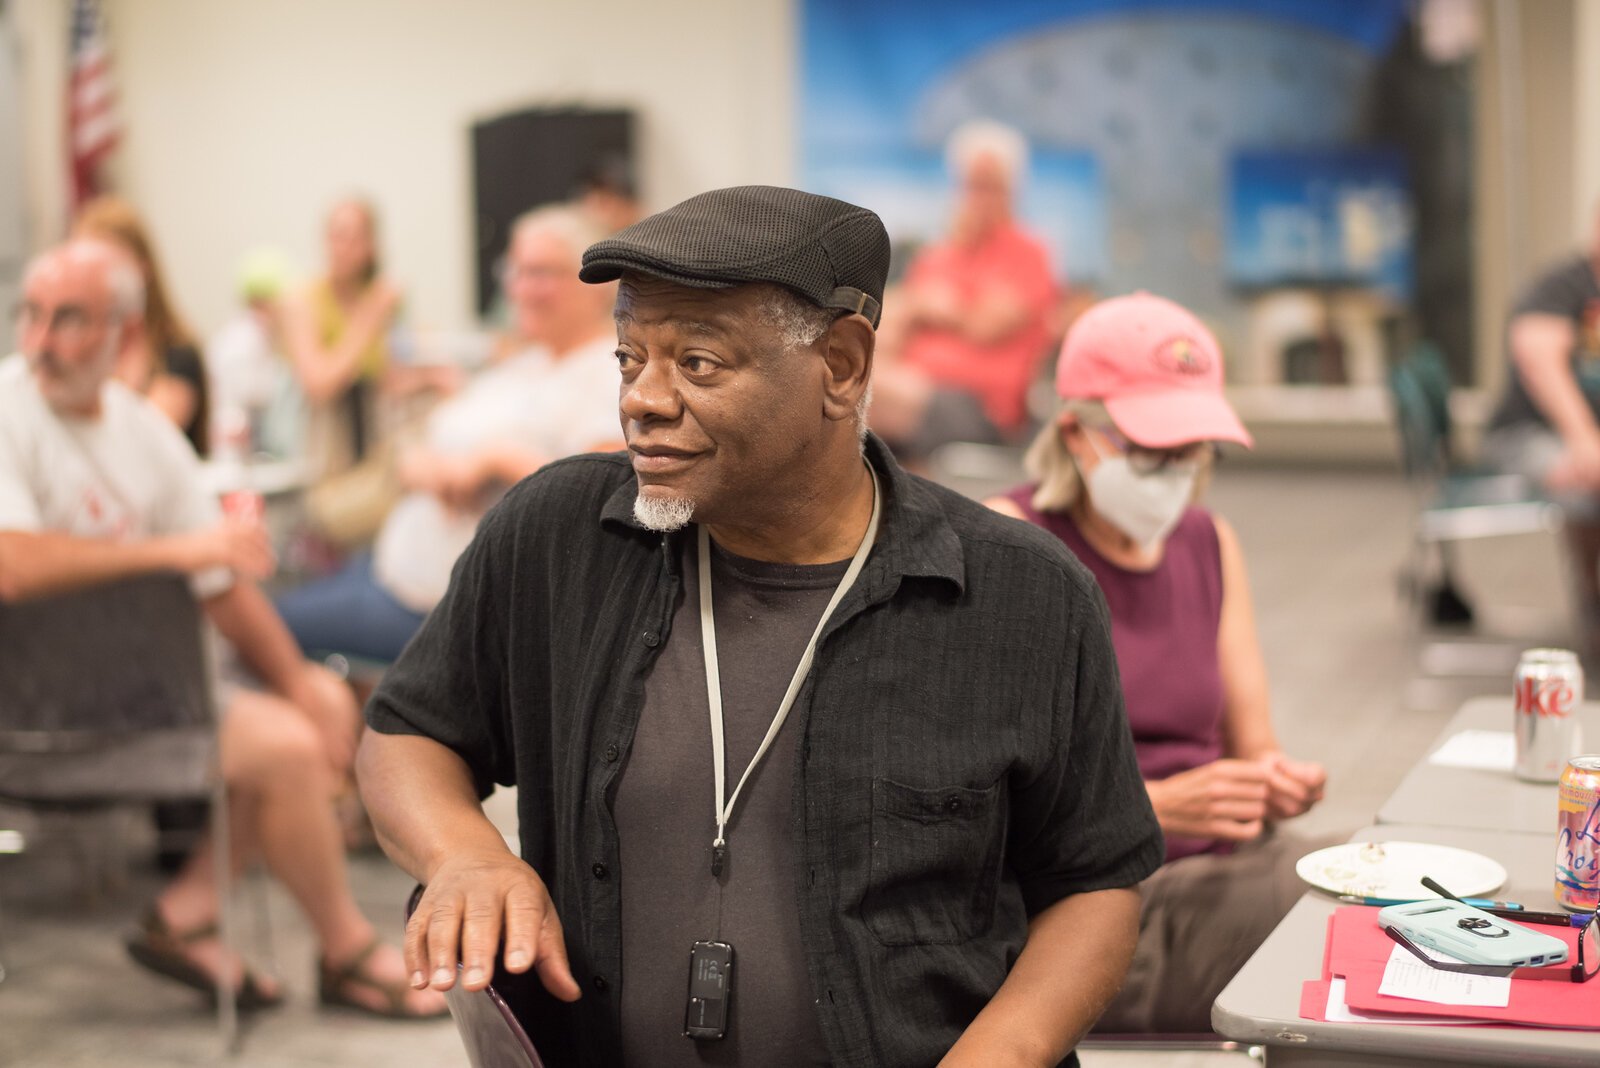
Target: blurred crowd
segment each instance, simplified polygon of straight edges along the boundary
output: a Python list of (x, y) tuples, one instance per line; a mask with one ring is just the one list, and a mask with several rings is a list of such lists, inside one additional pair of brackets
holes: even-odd
[[(479, 522), (510, 487), (556, 458), (621, 448), (613, 285), (579, 281), (582, 253), (640, 216), (628, 189), (597, 185), (571, 202), (535, 208), (511, 226), (500, 276), (500, 327), (448, 336), (409, 321), (404, 283), (386, 270), (379, 208), (350, 196), (325, 211), (321, 268), (297, 280), (282, 257), (262, 249), (241, 257), (234, 316), (205, 338), (186, 319), (151, 232), (132, 203), (102, 196), (77, 212), (68, 241), (29, 265), (18, 323), (20, 356), (0, 362), (0, 594), (9, 600), (48, 595), (155, 568), (185, 573), (226, 642), (222, 755), (240, 864), (259, 858), (292, 894), (319, 937), (322, 1000), (389, 1016), (436, 1016), (445, 1010), (438, 991), (412, 988), (398, 948), (383, 941), (350, 896), (343, 853), (370, 833), (351, 786), (361, 703), (441, 600)], [(1029, 147), (1013, 129), (981, 121), (957, 129), (947, 147), (953, 210), (940, 239), (921, 248), (881, 305), (868, 425), (908, 470), (927, 470), (947, 444), (1026, 446), (1029, 481), (988, 504), (1056, 535), (1093, 573), (1105, 596), (1140, 773), (1166, 839), (1166, 863), (1148, 883), (1134, 975), (1102, 1024), (1116, 1030), (1206, 1030), (1211, 1000), (1298, 894), (1291, 864), (1309, 845), (1273, 829), (1319, 802), (1327, 780), (1321, 765), (1285, 755), (1277, 742), (1241, 548), (1231, 527), (1199, 506), (1217, 445), (1252, 443), (1224, 396), (1222, 346), (1191, 312), (1147, 293), (1094, 303), (1056, 278), (1044, 244), (1015, 217)], [(1511, 466), (1586, 492), (1600, 475), (1600, 431), (1568, 370), (1574, 338), (1592, 340), (1595, 275), (1587, 258), (1524, 302), (1511, 339), (1527, 385), (1490, 442)], [(204, 835), (151, 906), (128, 950), (151, 971), (202, 990), (224, 973), (246, 1008), (277, 1004), (283, 991), (227, 952), (216, 935), (219, 888)], [(1574, 541), (1587, 563), (1585, 613), (1599, 619), (1593, 516), (1574, 505)]]

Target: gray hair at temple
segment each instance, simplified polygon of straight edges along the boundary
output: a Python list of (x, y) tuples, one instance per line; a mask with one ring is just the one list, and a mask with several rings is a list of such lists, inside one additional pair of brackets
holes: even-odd
[(974, 119), (961, 124), (950, 134), (945, 145), (945, 159), (950, 172), (958, 177), (964, 176), (981, 158), (992, 158), (1006, 174), (1008, 185), (1014, 188), (1027, 170), (1029, 151), (1026, 138), (1016, 129), (990, 119)]
[[(765, 320), (775, 329), (786, 351), (807, 347), (820, 340), (835, 321), (848, 315), (848, 311), (816, 305), (803, 296), (781, 285), (768, 283), (758, 283), (764, 289), (762, 311)], [(867, 413), (871, 399), (870, 382), (857, 405), (855, 416), (858, 437), (864, 444), (868, 428)]]
[(30, 261), (24, 273), (24, 278), (28, 278), (57, 259), (101, 266), (104, 271), (104, 277), (111, 300), (111, 314), (119, 320), (144, 314), (145, 304), (145, 285), (137, 264), (120, 247), (102, 239), (79, 237), (39, 254)]

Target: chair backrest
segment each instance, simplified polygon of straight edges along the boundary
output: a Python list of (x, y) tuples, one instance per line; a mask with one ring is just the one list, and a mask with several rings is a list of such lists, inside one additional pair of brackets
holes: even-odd
[(215, 736), (214, 696), (198, 606), (185, 579), (174, 575), (152, 575), (28, 602), (0, 605), (0, 795), (23, 801), (111, 801), (201, 796), (207, 792), (214, 768)]
[(1438, 349), (1429, 342), (1417, 345), (1406, 358), (1389, 371), (1389, 386), (1400, 440), (1402, 465), (1407, 474), (1416, 477), (1438, 478), (1447, 473), (1451, 463), (1452, 424), (1449, 409), (1450, 377)]
[[(477, 993), (464, 990), (459, 974), (462, 967), (457, 963), (458, 980), (446, 994), (447, 1004), (462, 1040), (472, 1068), (544, 1068), (544, 1063), (515, 1013), (493, 983)], [(419, 885), (414, 888), (405, 906), (405, 916), (408, 922), (425, 888)]]

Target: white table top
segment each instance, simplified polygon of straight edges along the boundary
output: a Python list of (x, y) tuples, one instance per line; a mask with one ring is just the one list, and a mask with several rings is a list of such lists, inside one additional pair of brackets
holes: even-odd
[[(1218, 997), (1212, 1012), (1213, 1027), (1231, 1039), (1270, 1046), (1269, 1064), (1311, 1064), (1392, 1065), (1444, 1061), (1449, 1063), (1571, 1065), (1600, 1063), (1600, 1032), (1533, 1028), (1472, 1026), (1418, 1026), (1326, 1022), (1301, 1019), (1299, 1012), (1302, 983), (1320, 976), (1327, 920), (1341, 904), (1333, 897), (1313, 890), (1305, 895)], [(1425, 841), (1475, 850), (1500, 862), (1510, 873), (1508, 885), (1493, 896), (1519, 901), (1530, 909), (1556, 910), (1553, 894), (1553, 832), (1539, 835), (1407, 825), (1367, 827), (1351, 840)]]
[[(1430, 765), (1426, 756), (1410, 770), (1377, 814), (1376, 822), (1494, 830), (1554, 836), (1556, 823), (1557, 788), (1555, 783), (1527, 783), (1506, 772)], [(1429, 756), (1451, 736), (1465, 729), (1508, 731), (1514, 726), (1510, 692), (1503, 696), (1478, 697), (1465, 702), (1429, 747)], [(1585, 702), (1577, 713), (1590, 751), (1600, 751), (1600, 704)]]

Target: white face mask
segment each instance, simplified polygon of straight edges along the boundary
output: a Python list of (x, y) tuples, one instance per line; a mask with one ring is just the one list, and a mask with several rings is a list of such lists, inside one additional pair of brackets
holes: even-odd
[(1085, 482), (1095, 511), (1131, 538), (1146, 552), (1156, 548), (1173, 530), (1193, 496), (1199, 465), (1194, 462), (1171, 463), (1153, 473), (1134, 472), (1126, 455), (1105, 456), (1094, 446), (1092, 437), (1087, 437), (1100, 462), (1086, 477)]

